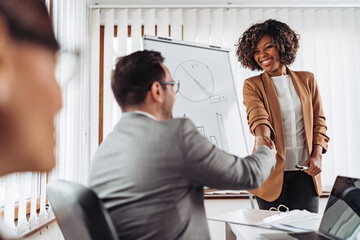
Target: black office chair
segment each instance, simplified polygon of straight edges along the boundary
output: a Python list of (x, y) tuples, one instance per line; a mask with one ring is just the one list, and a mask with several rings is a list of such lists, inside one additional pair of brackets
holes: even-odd
[(104, 207), (102, 202), (93, 191), (80, 184), (63, 180), (57, 180), (47, 185), (47, 195), (59, 226), (66, 240), (118, 240), (118, 239), (115, 229), (107, 212)]

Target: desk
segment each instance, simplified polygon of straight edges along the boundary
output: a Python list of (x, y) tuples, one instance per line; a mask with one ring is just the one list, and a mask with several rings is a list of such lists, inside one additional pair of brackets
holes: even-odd
[[(260, 234), (269, 233), (281, 233), (281, 231), (274, 230), (268, 229), (264, 229), (253, 227), (242, 225), (225, 223), (226, 227), (226, 240), (260, 240)], [(360, 240), (360, 232), (356, 236), (355, 240)], [(314, 223), (308, 222), (310, 223), (308, 224), (316, 224)], [(317, 227), (320, 225), (318, 222)]]
[[(284, 231), (280, 231), (271, 229), (266, 229), (248, 226), (235, 224), (230, 224), (226, 223), (226, 240), (260, 240), (260, 234), (269, 233), (281, 233)], [(317, 224), (318, 228), (319, 224)], [(311, 224), (313, 223), (308, 223)]]
[[(226, 240), (260, 240), (260, 234), (267, 233), (279, 233), (283, 232), (279, 230), (269, 229), (259, 227), (244, 225), (236, 224), (233, 222), (243, 222), (242, 218), (237, 210), (232, 212), (213, 217), (208, 218), (209, 220), (220, 221), (225, 223), (225, 228)], [(241, 211), (246, 211), (245, 217), (249, 223), (255, 223), (260, 219), (255, 215), (261, 214), (259, 215), (266, 214), (264, 215), (271, 214), (276, 214), (276, 212), (271, 212), (271, 213), (266, 210), (242, 209)], [(321, 219), (322, 215), (320, 214), (307, 222), (312, 230), (317, 230), (320, 224)], [(254, 217), (251, 216), (254, 215)]]
[[(239, 222), (243, 221), (238, 211), (247, 212), (246, 217), (249, 222), (255, 222), (259, 218), (255, 215), (258, 213), (268, 213), (267, 210), (243, 209), (239, 210), (209, 218), (207, 219), (215, 221), (220, 221), (225, 223), (225, 230), (226, 240), (260, 240), (260, 234), (269, 233), (281, 233), (281, 230), (268, 229), (259, 227), (244, 225), (237, 224), (233, 222)], [(322, 214), (315, 215), (313, 218), (306, 221), (306, 225), (310, 227), (311, 229), (315, 231), (319, 229), (320, 221), (321, 223)], [(360, 231), (354, 239), (360, 240)]]

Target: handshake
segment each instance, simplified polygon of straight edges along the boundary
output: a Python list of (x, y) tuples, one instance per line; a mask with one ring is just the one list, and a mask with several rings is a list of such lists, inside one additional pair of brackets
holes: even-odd
[(255, 150), (259, 147), (265, 145), (269, 147), (272, 151), (274, 154), (275, 156), (277, 152), (276, 150), (276, 147), (274, 143), (269, 137), (265, 136), (255, 136)]

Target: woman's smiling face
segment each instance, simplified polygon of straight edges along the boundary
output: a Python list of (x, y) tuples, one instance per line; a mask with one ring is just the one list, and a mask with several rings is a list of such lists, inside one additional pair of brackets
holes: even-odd
[(279, 76), (283, 74), (286, 74), (286, 68), (280, 61), (279, 51), (277, 49), (273, 43), (272, 37), (269, 35), (264, 35), (258, 42), (257, 46), (254, 52), (254, 58), (255, 60), (262, 69), (270, 75), (273, 76)]

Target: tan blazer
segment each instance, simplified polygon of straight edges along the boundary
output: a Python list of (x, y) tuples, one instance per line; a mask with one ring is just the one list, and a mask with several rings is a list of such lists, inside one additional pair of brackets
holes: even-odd
[[(271, 137), (274, 141), (276, 146), (277, 152), (275, 169), (271, 173), (268, 179), (258, 188), (252, 191), (253, 194), (267, 201), (274, 201), (280, 196), (282, 188), (285, 162), (285, 156), (284, 133), (282, 121), (280, 105), (278, 99), (277, 93), (270, 75), (265, 72), (257, 76), (245, 80), (243, 90), (243, 94), (244, 104), (246, 108), (247, 118), (251, 133), (255, 136), (255, 129), (258, 125), (265, 124), (269, 126), (271, 130)], [(313, 74), (309, 72), (295, 72), (287, 69), (301, 102), (306, 140), (306, 147), (309, 158), (313, 149), (313, 145), (317, 144), (323, 146), (323, 153), (327, 152), (329, 138), (326, 134), (327, 126), (326, 128), (325, 118), (322, 107), (321, 99), (317, 84)], [(313, 178), (316, 191), (319, 196), (322, 194), (321, 179), (320, 173)]]

